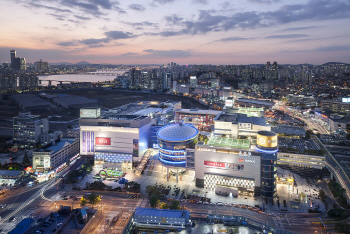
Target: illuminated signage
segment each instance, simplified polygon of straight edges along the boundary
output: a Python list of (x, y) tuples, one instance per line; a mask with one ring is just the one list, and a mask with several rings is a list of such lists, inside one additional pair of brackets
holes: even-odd
[(266, 147), (270, 148), (277, 147), (277, 134), (273, 136), (268, 136), (257, 134), (257, 143), (259, 146)]
[(85, 109), (80, 109), (80, 118), (99, 118), (101, 114), (101, 112), (100, 108), (95, 108), (87, 109), (83, 108)]
[(239, 123), (239, 129), (251, 129), (251, 127), (252, 127), (250, 123)]
[(96, 145), (111, 145), (111, 140), (110, 138), (96, 137), (95, 139)]
[(203, 151), (216, 152), (216, 149), (206, 148), (198, 148), (198, 150)]
[(239, 151), (239, 156), (248, 157), (250, 157), (251, 156), (251, 152), (249, 152)]
[(342, 98), (342, 102), (345, 103), (349, 103), (350, 102), (350, 98)]
[(255, 160), (250, 159), (246, 159), (245, 162), (251, 163), (255, 163)]
[(229, 163), (219, 162), (208, 161), (204, 161), (204, 165), (205, 167), (221, 169), (225, 170), (240, 171), (244, 171), (244, 165), (242, 164)]

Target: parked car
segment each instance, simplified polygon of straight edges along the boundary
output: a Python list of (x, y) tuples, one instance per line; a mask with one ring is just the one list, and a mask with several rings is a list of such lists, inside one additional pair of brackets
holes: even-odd
[(15, 217), (11, 217), (9, 220), (9, 222), (14, 222), (19, 218)]

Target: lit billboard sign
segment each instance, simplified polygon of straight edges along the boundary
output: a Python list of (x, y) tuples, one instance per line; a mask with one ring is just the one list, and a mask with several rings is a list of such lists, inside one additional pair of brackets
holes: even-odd
[(345, 103), (349, 103), (350, 102), (350, 98), (342, 98), (342, 102)]
[(208, 161), (204, 161), (204, 165), (205, 167), (221, 169), (225, 170), (240, 171), (244, 171), (244, 165), (242, 164), (229, 163), (219, 162)]
[(82, 152), (94, 152), (94, 132), (84, 131), (82, 133)]
[(101, 112), (100, 108), (93, 108), (89, 109), (87, 108), (83, 108), (85, 109), (80, 109), (80, 118), (99, 118), (101, 114)]
[(257, 134), (257, 144), (260, 146), (270, 148), (277, 147), (277, 134), (273, 136), (268, 136)]
[(111, 145), (111, 140), (110, 138), (96, 137), (95, 139), (96, 145), (103, 145), (101, 146), (107, 145)]

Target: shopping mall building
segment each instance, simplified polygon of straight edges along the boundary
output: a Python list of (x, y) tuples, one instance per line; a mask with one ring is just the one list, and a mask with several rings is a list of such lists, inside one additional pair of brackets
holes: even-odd
[(150, 116), (134, 115), (122, 115), (112, 112), (106, 113), (102, 116), (99, 108), (86, 108), (80, 110), (80, 154), (82, 155), (94, 157), (95, 161), (95, 165), (100, 164), (121, 164), (125, 162), (133, 162), (134, 166), (136, 166), (148, 148), (148, 136), (152, 124)]
[(220, 113), (214, 120), (214, 129), (208, 142), (197, 142), (198, 136), (198, 130), (193, 125), (181, 123), (169, 125), (162, 128), (158, 131), (159, 157), (160, 162), (166, 169), (167, 176), (169, 179), (169, 171), (176, 172), (177, 180), (180, 172), (184, 170), (191, 170), (195, 172), (195, 176), (196, 186), (210, 190), (214, 190), (219, 187), (226, 189), (234, 194), (255, 195), (261, 195), (267, 198), (272, 198), (276, 196), (277, 156), (277, 134), (270, 131), (271, 127), (265, 123), (264, 118), (254, 117), (248, 117), (244, 114), (228, 114)]

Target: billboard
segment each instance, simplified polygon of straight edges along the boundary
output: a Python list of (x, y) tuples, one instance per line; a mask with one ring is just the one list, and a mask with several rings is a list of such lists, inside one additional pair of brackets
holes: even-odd
[(94, 152), (94, 132), (91, 132), (91, 137), (90, 135), (91, 139), (90, 137), (91, 145), (91, 152)]
[(111, 145), (111, 138), (96, 137), (95, 139), (96, 145), (109, 146)]
[(81, 109), (80, 110), (80, 118), (99, 118), (101, 114), (101, 112), (100, 108), (83, 108)]
[(278, 142), (277, 141), (277, 134), (276, 134), (273, 136), (269, 136), (257, 134), (257, 145), (264, 147), (271, 148), (277, 147)]
[(87, 132), (86, 135), (87, 141), (86, 139), (87, 145), (87, 152), (90, 152), (90, 132)]
[(84, 132), (86, 131), (82, 132), (82, 151), (85, 152), (86, 152), (86, 132)]
[(133, 157), (138, 157), (139, 148), (139, 144), (138, 139), (133, 139)]
[(342, 102), (345, 103), (349, 103), (350, 102), (350, 98), (342, 98)]
[(244, 165), (242, 164), (231, 163), (219, 162), (208, 161), (204, 161), (204, 166), (207, 167), (216, 168), (225, 170), (240, 171), (244, 171)]

